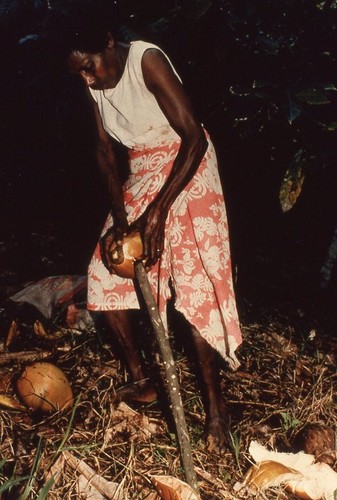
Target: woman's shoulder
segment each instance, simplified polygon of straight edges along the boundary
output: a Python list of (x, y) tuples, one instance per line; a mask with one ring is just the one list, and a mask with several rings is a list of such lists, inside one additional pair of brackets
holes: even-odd
[(158, 46), (152, 43), (141, 40), (137, 40), (130, 43), (130, 56), (137, 57), (142, 57), (142, 56), (146, 50), (151, 49), (156, 49), (162, 52), (163, 52), (161, 48)]
[(155, 49), (161, 52), (165, 56), (172, 68), (177, 77), (181, 80), (172, 63), (165, 51), (155, 44), (141, 40), (137, 40), (130, 43), (129, 59), (129, 63), (133, 66), (139, 68), (141, 67), (141, 62), (144, 54), (147, 50), (151, 49)]
[(146, 51), (150, 49), (156, 49), (160, 51), (162, 50), (158, 46), (152, 43), (146, 42), (141, 40), (137, 40), (130, 43), (130, 47), (127, 62), (127, 67), (129, 74), (133, 74), (136, 75), (137, 80), (142, 79), (142, 63), (143, 57)]

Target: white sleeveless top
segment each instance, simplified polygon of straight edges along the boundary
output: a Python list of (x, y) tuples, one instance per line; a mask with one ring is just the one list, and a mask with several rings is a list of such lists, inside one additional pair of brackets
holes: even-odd
[[(149, 145), (168, 140), (175, 140), (179, 137), (169, 124), (167, 119), (161, 110), (154, 95), (148, 90), (144, 81), (141, 65), (142, 56), (147, 49), (155, 48), (163, 52), (160, 48), (155, 45), (141, 41), (136, 41), (131, 43), (124, 71), (115, 88), (104, 90), (97, 90), (89, 89), (94, 99), (97, 103), (104, 128), (110, 136), (130, 148)], [(167, 58), (171, 65), (174, 72), (180, 80), (169, 59)]]

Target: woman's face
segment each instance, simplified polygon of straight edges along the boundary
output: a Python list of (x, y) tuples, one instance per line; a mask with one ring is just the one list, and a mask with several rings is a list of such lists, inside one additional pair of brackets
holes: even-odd
[(115, 87), (120, 79), (123, 72), (123, 68), (119, 57), (117, 49), (112, 38), (110, 38), (107, 48), (101, 53), (91, 53), (76, 51), (72, 51), (68, 58), (68, 64), (69, 70), (73, 73), (79, 74), (83, 79), (87, 86), (95, 90), (103, 90), (113, 88)]

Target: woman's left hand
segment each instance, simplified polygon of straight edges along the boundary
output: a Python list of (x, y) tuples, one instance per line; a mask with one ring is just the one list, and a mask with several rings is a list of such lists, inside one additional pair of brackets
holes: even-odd
[(165, 226), (167, 214), (160, 206), (154, 204), (150, 204), (141, 216), (134, 222), (130, 226), (130, 232), (137, 229), (141, 234), (143, 245), (143, 259), (144, 257), (146, 267), (152, 267), (158, 260), (160, 258), (164, 248), (165, 230)]

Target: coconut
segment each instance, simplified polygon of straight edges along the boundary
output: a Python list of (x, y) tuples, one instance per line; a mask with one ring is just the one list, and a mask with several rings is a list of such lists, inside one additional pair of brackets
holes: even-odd
[(310, 423), (298, 432), (294, 439), (293, 445), (294, 451), (304, 451), (305, 453), (314, 455), (317, 462), (324, 462), (332, 466), (335, 462), (337, 458), (336, 451), (336, 434), (334, 429), (324, 424), (316, 422), (318, 423)]
[[(134, 279), (135, 275), (134, 268), (134, 262), (141, 259), (143, 250), (142, 240), (139, 232), (134, 232), (127, 235), (123, 238), (123, 247), (122, 245), (124, 259), (122, 263), (118, 264), (113, 264), (112, 269), (119, 277)], [(117, 246), (115, 245), (112, 250), (112, 260), (118, 260)]]
[(68, 379), (61, 369), (51, 363), (43, 362), (36, 362), (26, 367), (16, 382), (17, 392), (23, 403), (28, 407), (36, 411), (46, 413), (63, 409), (73, 404), (73, 394)]

